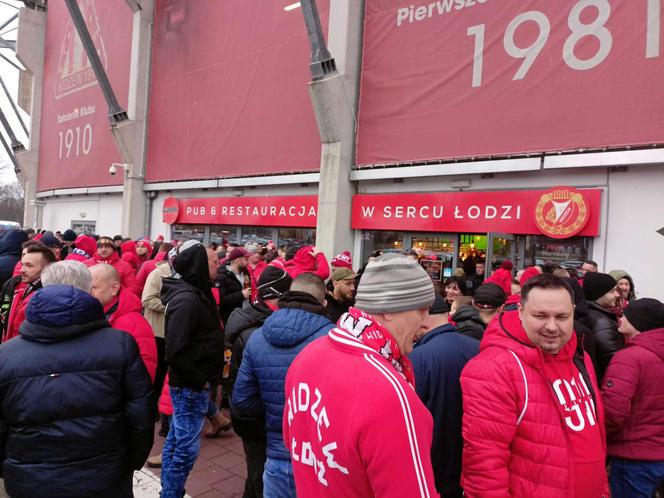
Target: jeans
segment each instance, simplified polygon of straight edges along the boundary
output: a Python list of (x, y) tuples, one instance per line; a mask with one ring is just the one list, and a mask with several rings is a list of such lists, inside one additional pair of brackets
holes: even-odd
[(291, 461), (273, 459), (268, 457), (265, 465), (265, 469), (263, 475), (263, 494), (264, 498), (296, 498), (296, 492)]
[(610, 485), (613, 498), (652, 498), (657, 488), (664, 480), (664, 461), (656, 461), (628, 460), (624, 459), (611, 458), (610, 477)]
[(190, 388), (170, 387), (170, 391), (174, 412), (171, 419), (171, 426), (162, 451), (162, 462), (161, 479), (162, 489), (160, 498), (182, 498), (188, 476), (200, 452), (200, 439), (206, 414), (208, 413), (210, 401), (208, 388), (198, 392)]

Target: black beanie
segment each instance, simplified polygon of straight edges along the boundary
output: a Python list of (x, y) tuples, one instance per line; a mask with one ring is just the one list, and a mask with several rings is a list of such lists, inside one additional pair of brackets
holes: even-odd
[(632, 302), (624, 309), (624, 316), (634, 328), (640, 332), (644, 332), (660, 328), (664, 328), (664, 303), (652, 298), (642, 298)]
[(587, 301), (595, 301), (612, 290), (617, 284), (616, 280), (611, 276), (607, 274), (598, 272), (587, 272), (584, 277), (583, 282), (583, 290)]
[(77, 234), (72, 230), (68, 229), (64, 232), (62, 237), (64, 241), (70, 242), (74, 242), (77, 238)]
[(280, 298), (282, 294), (289, 290), (292, 280), (289, 274), (284, 270), (275, 266), (267, 266), (263, 271), (260, 276), (257, 283), (258, 296), (260, 300), (265, 301)]

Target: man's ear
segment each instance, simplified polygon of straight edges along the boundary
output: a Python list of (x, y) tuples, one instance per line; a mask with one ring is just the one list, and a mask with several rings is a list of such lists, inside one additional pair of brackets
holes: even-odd
[(521, 302), (520, 302), (518, 303), (517, 304), (517, 308), (519, 315), (520, 319), (522, 318), (523, 308), (523, 306)]
[(112, 289), (113, 293), (114, 296), (118, 294), (119, 294), (121, 286), (120, 282), (114, 281), (112, 285)]

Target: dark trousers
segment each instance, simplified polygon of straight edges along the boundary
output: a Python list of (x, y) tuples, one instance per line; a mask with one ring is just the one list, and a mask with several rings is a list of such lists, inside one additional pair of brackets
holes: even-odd
[(245, 454), (247, 470), (247, 476), (243, 498), (263, 498), (263, 475), (266, 458), (266, 440), (258, 441), (254, 440), (242, 439), (243, 446)]
[(158, 403), (163, 387), (166, 375), (168, 370), (165, 355), (165, 339), (160, 337), (155, 337), (158, 359), (157, 367), (153, 387), (153, 397), (155, 409), (155, 413), (158, 414)]
[(630, 460), (615, 458), (611, 458), (610, 477), (610, 485), (613, 498), (651, 498), (657, 489), (664, 481), (664, 462), (660, 461), (650, 461)]

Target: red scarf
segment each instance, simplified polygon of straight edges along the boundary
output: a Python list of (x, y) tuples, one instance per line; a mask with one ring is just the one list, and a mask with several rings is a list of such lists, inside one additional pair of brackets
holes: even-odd
[(410, 361), (406, 356), (401, 354), (399, 347), (393, 337), (387, 329), (370, 315), (356, 308), (351, 307), (348, 312), (341, 317), (338, 323), (338, 327), (355, 337), (367, 346), (373, 349), (390, 362), (391, 365), (400, 373), (411, 386), (415, 386), (415, 379), (412, 365)]

